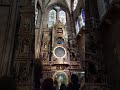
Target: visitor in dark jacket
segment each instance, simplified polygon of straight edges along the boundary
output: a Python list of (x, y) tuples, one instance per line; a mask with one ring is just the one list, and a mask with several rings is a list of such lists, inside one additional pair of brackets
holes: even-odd
[(77, 75), (73, 74), (72, 73), (71, 79), (71, 83), (68, 84), (67, 90), (79, 90), (80, 86), (80, 84), (78, 84), (78, 82), (79, 80)]

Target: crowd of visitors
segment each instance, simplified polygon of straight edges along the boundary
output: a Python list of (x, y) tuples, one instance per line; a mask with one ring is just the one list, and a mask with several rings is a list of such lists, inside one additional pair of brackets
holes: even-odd
[[(54, 82), (52, 78), (46, 78), (42, 83), (39, 90), (79, 90), (80, 88), (80, 84), (78, 84), (78, 82), (79, 80), (77, 75), (73, 74), (72, 74), (71, 78), (71, 82), (67, 85), (65, 83), (61, 83), (60, 87), (59, 84), (56, 80)], [(1, 79), (0, 77), (0, 90), (17, 90), (17, 85), (15, 81), (16, 80), (11, 79), (13, 78), (6, 77), (2, 77)]]
[(67, 85), (66, 86), (63, 82), (60, 87), (59, 89), (58, 82), (55, 80), (54, 82), (52, 78), (46, 78), (43, 82), (40, 88), (40, 90), (79, 90), (80, 86), (80, 84), (78, 84), (78, 82), (79, 80), (77, 75), (73, 74), (72, 74), (71, 78), (71, 82)]

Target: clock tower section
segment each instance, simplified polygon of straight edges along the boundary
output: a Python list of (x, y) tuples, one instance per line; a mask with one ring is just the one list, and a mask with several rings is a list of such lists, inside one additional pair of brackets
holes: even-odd
[(52, 32), (52, 54), (51, 58), (52, 64), (56, 70), (63, 70), (64, 71), (67, 65), (68, 67), (70, 60), (70, 56), (68, 50), (67, 51), (68, 45), (68, 37), (65, 25), (59, 21), (54, 25)]
[(79, 74), (81, 69), (80, 65), (80, 61), (75, 60), (77, 59), (70, 58), (71, 54), (70, 50), (68, 49), (70, 49), (68, 43), (68, 36), (67, 32), (66, 27), (64, 24), (59, 21), (55, 23), (55, 26), (54, 24), (51, 30), (50, 30), (47, 28), (43, 30), (42, 44), (41, 49), (42, 62), (43, 68), (42, 72), (43, 74), (43, 78), (41, 80), (43, 81), (44, 79), (49, 77), (55, 79), (53, 80), (57, 80), (59, 82), (59, 86), (62, 84), (60, 83), (65, 83), (67, 85), (69, 82), (70, 76), (74, 73)]

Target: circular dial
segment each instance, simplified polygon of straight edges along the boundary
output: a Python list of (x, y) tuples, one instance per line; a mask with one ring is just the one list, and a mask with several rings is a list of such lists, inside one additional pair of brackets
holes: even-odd
[(57, 43), (58, 44), (64, 44), (64, 39), (61, 37), (59, 37), (56, 39)]
[(61, 47), (57, 47), (55, 50), (55, 55), (58, 57), (63, 57), (65, 54), (65, 50)]

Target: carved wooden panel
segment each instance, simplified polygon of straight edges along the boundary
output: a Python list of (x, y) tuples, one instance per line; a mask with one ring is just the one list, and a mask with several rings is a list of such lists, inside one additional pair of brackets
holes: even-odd
[(13, 73), (15, 74), (13, 74), (18, 86), (16, 86), (23, 89), (20, 90), (24, 90), (24, 87), (21, 86), (24, 85), (25, 85), (26, 89), (25, 90), (29, 90), (33, 82), (33, 74), (32, 76), (33, 70), (33, 65), (32, 67), (34, 60), (34, 37), (35, 39), (34, 34), (35, 36), (34, 27), (34, 7), (30, 6), (26, 7), (20, 7), (20, 11), (19, 14), (20, 18), (20, 22), (18, 26), (19, 26), (17, 31), (15, 35), (14, 47), (15, 45), (13, 56)]
[(32, 69), (31, 64), (32, 66), (31, 62), (15, 62), (14, 65), (13, 69), (14, 67), (14, 76), (17, 82), (17, 83), (21, 83), (26, 81), (30, 79), (28, 78), (30, 78), (32, 73)]

